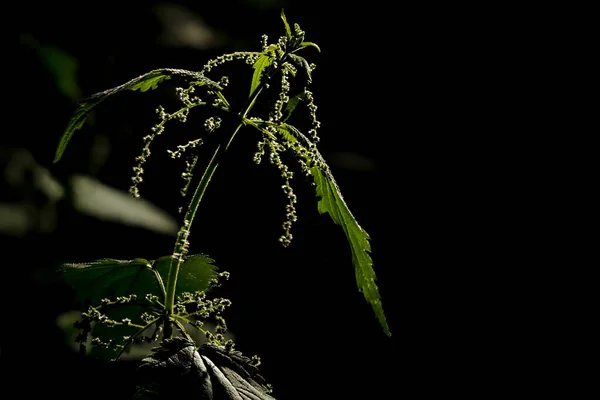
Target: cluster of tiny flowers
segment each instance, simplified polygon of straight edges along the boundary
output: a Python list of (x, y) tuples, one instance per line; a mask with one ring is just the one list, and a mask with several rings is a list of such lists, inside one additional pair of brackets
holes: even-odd
[(183, 223), (178, 233), (177, 238), (177, 247), (182, 251), (173, 253), (173, 257), (180, 262), (184, 262), (184, 256), (188, 253), (189, 247), (189, 240), (188, 240), (190, 233), (190, 220), (184, 219)]
[(216, 334), (225, 334), (228, 328), (225, 320), (221, 315), (217, 315), (216, 314), (215, 319), (217, 323), (215, 330)]
[(182, 189), (180, 190), (180, 194), (184, 197), (185, 197), (193, 176), (192, 172), (197, 162), (198, 158), (198, 156), (194, 156), (191, 162), (186, 160), (185, 163), (186, 163), (186, 167), (183, 173), (182, 174), (182, 178), (184, 181), (184, 185)]
[[(195, 85), (191, 85), (186, 89), (180, 87), (176, 88), (176, 92), (179, 98), (186, 107), (194, 107), (203, 102), (198, 96), (191, 96), (195, 91)], [(187, 117), (187, 113), (182, 117), (178, 117), (184, 122)], [(189, 108), (188, 111), (189, 113)]]
[(253, 355), (250, 359), (249, 364), (252, 366), (257, 367), (261, 364), (261, 360), (259, 356), (255, 355)]
[(144, 145), (142, 150), (142, 154), (135, 158), (136, 164), (133, 168), (134, 174), (132, 178), (132, 184), (129, 190), (130, 193), (135, 199), (140, 197), (138, 185), (143, 181), (143, 172), (144, 174), (143, 166), (151, 155), (150, 146), (155, 137), (163, 132), (165, 122), (171, 118), (170, 114), (166, 113), (163, 107), (161, 105), (155, 110), (161, 120), (159, 123), (152, 128), (152, 134), (143, 137)]
[(222, 55), (218, 57), (207, 62), (200, 73), (203, 74), (210, 72), (214, 68), (223, 64), (236, 60), (245, 60), (247, 64), (253, 65), (258, 58), (260, 54), (253, 52), (237, 52), (233, 53)]
[[(217, 326), (216, 333), (221, 334), (226, 331), (227, 327), (224, 320), (220, 315), (227, 307), (231, 306), (231, 302), (229, 299), (221, 298), (207, 299), (204, 291), (198, 291), (193, 293), (185, 292), (178, 296), (175, 303), (174, 308), (178, 315), (188, 318), (191, 317), (206, 319), (214, 315), (217, 321), (221, 327)], [(198, 328), (204, 325), (202, 323), (194, 323), (192, 324)]]
[[(180, 87), (176, 88), (179, 99), (184, 103), (184, 107), (177, 111), (171, 114), (166, 112), (163, 106), (159, 106), (156, 110), (160, 120), (152, 129), (152, 134), (143, 137), (144, 145), (142, 154), (135, 159), (137, 163), (133, 168), (134, 174), (132, 178), (132, 185), (129, 190), (130, 194), (136, 198), (140, 197), (138, 185), (143, 181), (143, 166), (151, 154), (150, 150), (150, 146), (155, 137), (163, 133), (166, 122), (172, 119), (176, 119), (182, 122), (186, 122), (191, 108), (204, 104), (199, 97), (191, 95), (195, 90), (194, 84), (186, 89)], [(185, 145), (179, 146), (176, 151), (168, 150), (168, 154), (173, 158), (179, 158), (186, 149), (196, 147), (202, 144), (202, 140), (198, 139), (189, 142)]]
[(124, 345), (119, 345), (117, 344), (115, 339), (110, 339), (106, 342), (102, 341), (100, 338), (96, 337), (92, 339), (92, 345), (109, 349), (115, 349), (124, 347), (122, 346)]
[(254, 153), (253, 160), (256, 164), (260, 164), (265, 153), (265, 148), (266, 142), (264, 141), (259, 141), (257, 144), (257, 151)]
[(205, 130), (209, 133), (213, 133), (216, 130), (220, 128), (222, 120), (220, 117), (216, 116), (217, 117), (210, 117), (205, 120), (204, 125)]
[(134, 159), (137, 163), (133, 168), (134, 174), (132, 178), (132, 184), (129, 190), (130, 193), (133, 197), (138, 198), (140, 197), (138, 185), (143, 181), (143, 172), (144, 174), (143, 166), (151, 154), (149, 147), (150, 143), (153, 139), (155, 135), (148, 135), (143, 137), (145, 144), (142, 150), (142, 154)]
[(284, 55), (287, 47), (288, 39), (286, 36), (281, 36), (278, 40), (277, 46), (277, 50), (279, 58), (283, 58)]
[(181, 158), (182, 155), (189, 149), (198, 147), (202, 145), (203, 143), (203, 138), (199, 138), (194, 140), (190, 141), (186, 144), (177, 146), (177, 150), (167, 150), (167, 152), (171, 158), (176, 159)]
[[(108, 327), (123, 326), (129, 326), (141, 328), (140, 325), (132, 323), (132, 319), (124, 318), (118, 321), (111, 318), (101, 311), (105, 308), (112, 308), (131, 303), (137, 300), (135, 293), (128, 296), (121, 296), (117, 297), (113, 300), (108, 298), (101, 299), (101, 305), (96, 307), (90, 306), (86, 312), (83, 312), (81, 320), (74, 323), (76, 328), (81, 329), (81, 333), (77, 336), (76, 341), (80, 343), (80, 350), (85, 353), (85, 343), (91, 330), (92, 323), (96, 322), (101, 323)], [(104, 342), (98, 338), (94, 338), (91, 344), (113, 349), (124, 346), (117, 345), (114, 339)], [(156, 318), (147, 313), (143, 313), (149, 317), (147, 322)], [(158, 296), (150, 295), (154, 299), (158, 300)], [(143, 321), (145, 315), (141, 315)]]
[(262, 51), (266, 51), (268, 47), (268, 36), (265, 34), (264, 33), (261, 37), (261, 43)]
[(286, 62), (282, 65), (281, 78), (281, 90), (279, 95), (279, 99), (275, 102), (274, 109), (270, 114), (269, 121), (273, 122), (280, 121), (283, 116), (282, 112), (283, 108), (289, 101), (289, 90), (290, 92), (289, 74), (295, 74), (296, 70), (292, 65)]
[(304, 92), (307, 102), (307, 107), (309, 110), (309, 114), (311, 122), (312, 127), (308, 132), (312, 141), (315, 145), (319, 143), (320, 139), (317, 132), (317, 129), (320, 128), (321, 124), (318, 120), (316, 114), (317, 107), (314, 101), (314, 97), (311, 91), (306, 88)]
[(293, 238), (291, 232), (292, 224), (297, 221), (297, 216), (295, 206), (297, 198), (290, 184), (290, 180), (293, 176), (293, 172), (289, 170), (288, 166), (283, 163), (280, 156), (281, 152), (285, 151), (284, 146), (277, 142), (269, 140), (267, 140), (267, 144), (269, 145), (270, 155), (269, 154), (270, 163), (275, 165), (280, 171), (281, 175), (285, 182), (285, 184), (281, 186), (288, 200), (288, 204), (286, 206), (286, 218), (282, 225), (284, 233), (279, 239), (279, 240), (285, 248), (290, 245)]

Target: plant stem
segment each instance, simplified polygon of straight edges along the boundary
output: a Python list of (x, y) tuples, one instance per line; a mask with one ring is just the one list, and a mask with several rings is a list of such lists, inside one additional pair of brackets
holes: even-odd
[[(171, 260), (167, 282), (165, 304), (168, 317), (173, 314), (175, 295), (179, 271), (188, 243), (187, 239), (189, 235), (193, 221), (202, 198), (211, 179), (220, 162), (223, 155), (229, 147), (233, 139), (241, 128), (246, 123), (244, 121), (248, 113), (254, 105), (258, 96), (262, 90), (263, 84), (253, 94), (244, 110), (238, 114), (241, 121), (229, 137), (224, 141), (218, 145), (195, 191), (189, 206), (184, 217), (184, 223), (178, 234), (173, 254)], [(171, 323), (169, 318), (166, 318), (164, 328), (164, 338), (170, 338), (173, 332)]]

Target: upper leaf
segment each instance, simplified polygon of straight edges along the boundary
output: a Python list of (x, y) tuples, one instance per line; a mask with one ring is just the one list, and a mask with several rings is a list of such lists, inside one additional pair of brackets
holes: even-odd
[(316, 43), (310, 42), (302, 42), (299, 47), (299, 48), (312, 47), (316, 48), (318, 52), (321, 52), (320, 48)]
[(54, 163), (58, 162), (61, 158), (71, 138), (76, 131), (82, 128), (88, 115), (92, 110), (96, 106), (109, 96), (122, 91), (129, 90), (133, 91), (138, 90), (144, 92), (150, 89), (155, 89), (160, 82), (175, 76), (187, 78), (192, 78), (201, 82), (205, 82), (208, 86), (215, 89), (222, 90), (221, 86), (217, 83), (205, 77), (201, 73), (178, 69), (165, 68), (151, 71), (129, 81), (122, 85), (100, 92), (80, 101), (79, 105), (60, 140), (55, 154)]
[(262, 75), (265, 68), (266, 68), (272, 63), (272, 58), (267, 54), (261, 54), (253, 66), (254, 71), (251, 84), (250, 97), (260, 84)]
[(313, 167), (311, 171), (315, 182), (317, 195), (321, 198), (318, 203), (318, 212), (323, 213), (328, 213), (335, 223), (341, 226), (351, 247), (353, 264), (355, 268), (355, 274), (358, 287), (362, 291), (365, 298), (371, 305), (385, 333), (389, 336), (391, 335), (385, 316), (381, 302), (378, 288), (375, 282), (376, 278), (375, 273), (372, 267), (373, 262), (369, 254), (371, 247), (369, 241), (370, 237), (362, 228), (354, 218), (342, 196), (337, 184), (329, 171), (323, 171), (318, 167)]
[(286, 32), (286, 36), (290, 39), (292, 38), (292, 34), (291, 29), (289, 23), (288, 23), (284, 13), (284, 11), (282, 8), (281, 17), (283, 21)]

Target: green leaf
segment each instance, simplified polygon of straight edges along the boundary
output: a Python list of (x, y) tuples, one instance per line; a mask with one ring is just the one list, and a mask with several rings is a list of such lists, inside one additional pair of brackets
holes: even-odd
[[(186, 256), (180, 267), (176, 290), (176, 295), (185, 292), (205, 291), (209, 289), (215, 282), (218, 274), (217, 269), (213, 264), (214, 260), (205, 255), (199, 254), (196, 255)], [(166, 256), (160, 258), (154, 262), (154, 267), (160, 274), (166, 285), (172, 256)]]
[(90, 112), (99, 102), (81, 102), (76, 110), (60, 140), (55, 154), (54, 163), (58, 162), (62, 156), (72, 136), (76, 131), (81, 129), (86, 121), (87, 117)]
[(303, 57), (299, 56), (295, 54), (289, 54), (289, 56), (293, 62), (299, 66), (300, 67), (304, 69), (307, 79), (307, 83), (312, 83), (312, 79), (311, 70), (310, 66), (307, 60)]
[(371, 249), (369, 241), (370, 237), (357, 222), (348, 208), (330, 171), (323, 171), (318, 167), (313, 167), (311, 171), (315, 181), (317, 194), (320, 198), (318, 205), (318, 210), (321, 214), (328, 213), (334, 222), (342, 227), (350, 245), (357, 284), (368, 303), (370, 303), (385, 333), (389, 336), (391, 335), (385, 316), (381, 302), (378, 288), (375, 282), (376, 278), (372, 265), (373, 263), (369, 253)]
[(285, 16), (284, 11), (282, 8), (281, 17), (282, 18), (285, 28), (287, 37), (290, 39), (292, 38), (291, 28), (290, 27)]
[(320, 48), (316, 43), (310, 42), (302, 42), (299, 47), (299, 48), (312, 47), (316, 48), (318, 52), (321, 52)]
[(286, 124), (281, 124), (276, 126), (277, 129), (282, 135), (285, 140), (290, 143), (295, 143), (299, 140), (290, 132), (289, 126)]
[(287, 104), (285, 109), (284, 109), (282, 121), (284, 122), (288, 120), (299, 103), (299, 102), (304, 100), (305, 96), (305, 92), (301, 92), (293, 97)]
[(169, 75), (157, 74), (154, 76), (150, 76), (143, 80), (130, 87), (128, 90), (134, 91), (139, 89), (141, 92), (145, 92), (151, 89), (153, 90), (157, 88), (159, 83), (165, 80), (171, 79)]
[[(88, 300), (92, 304), (99, 304), (101, 299), (135, 294), (142, 299), (148, 293), (158, 295), (162, 300), (163, 296), (153, 269), (159, 272), (164, 284), (166, 283), (169, 271), (171, 255), (152, 261), (143, 259), (127, 260), (103, 259), (88, 263), (62, 265), (59, 270), (63, 275), (63, 280), (76, 290), (76, 300), (83, 304)], [(207, 290), (214, 282), (217, 276), (216, 267), (211, 264), (215, 261), (204, 255), (185, 256), (178, 277), (177, 293)]]
[(122, 85), (100, 92), (80, 101), (79, 105), (74, 114), (60, 140), (55, 154), (54, 163), (58, 162), (61, 158), (71, 138), (76, 131), (82, 128), (88, 115), (92, 110), (96, 106), (108, 97), (116, 93), (128, 90), (134, 91), (138, 90), (144, 92), (150, 89), (155, 89), (161, 81), (175, 77), (190, 78), (204, 83), (212, 89), (222, 90), (222, 87), (217, 83), (207, 78), (198, 72), (176, 69), (165, 68), (154, 70), (131, 80)]
[(254, 70), (252, 81), (251, 84), (250, 95), (251, 97), (253, 93), (260, 84), (261, 79), (264, 69), (268, 67), (271, 64), (272, 60), (270, 56), (266, 54), (261, 54), (253, 66)]
[(60, 268), (64, 281), (76, 290), (76, 300), (84, 305), (86, 300), (95, 305), (99, 304), (101, 299), (135, 294), (142, 298), (148, 293), (162, 295), (153, 272), (151, 263), (144, 259), (127, 260), (107, 259), (101, 259), (90, 263), (70, 264), (63, 264)]

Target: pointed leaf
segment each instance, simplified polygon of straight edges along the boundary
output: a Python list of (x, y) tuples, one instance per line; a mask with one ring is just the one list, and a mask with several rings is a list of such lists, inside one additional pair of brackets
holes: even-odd
[(321, 52), (320, 48), (316, 43), (310, 42), (303, 42), (300, 44), (300, 48), (311, 47), (312, 47), (316, 48), (318, 52)]
[(284, 13), (284, 11), (282, 8), (281, 17), (283, 21), (286, 32), (286, 36), (290, 39), (292, 38), (292, 34), (291, 29), (288, 23)]
[(67, 145), (75, 131), (79, 130), (82, 128), (89, 113), (99, 102), (81, 102), (76, 110), (60, 140), (55, 154), (54, 163), (58, 162), (62, 156), (67, 146)]
[(261, 54), (253, 66), (254, 70), (253, 76), (251, 84), (250, 97), (259, 85), (260, 85), (261, 79), (264, 69), (268, 67), (272, 63), (272, 59), (269, 55), (265, 54)]
[(301, 92), (293, 97), (287, 104), (285, 109), (283, 113), (283, 117), (282, 120), (283, 122), (287, 121), (292, 114), (299, 103), (299, 102), (304, 100), (305, 96), (305, 92)]
[(378, 288), (375, 282), (376, 278), (372, 265), (372, 260), (369, 253), (371, 249), (368, 235), (357, 222), (348, 208), (334, 179), (329, 171), (323, 171), (318, 167), (313, 167), (311, 171), (315, 182), (317, 195), (321, 198), (318, 203), (318, 212), (323, 213), (328, 213), (335, 223), (341, 226), (349, 242), (351, 249), (357, 284), (368, 303), (370, 303), (385, 333), (391, 337), (380, 299)]
[[(204, 291), (209, 289), (214, 283), (217, 277), (217, 268), (212, 264), (214, 260), (202, 254), (197, 254), (184, 257), (184, 261), (180, 267), (176, 290), (176, 294), (187, 292)], [(154, 262), (153, 268), (159, 272), (164, 282), (167, 282), (170, 266), (171, 256), (166, 256), (160, 258)]]
[(61, 138), (55, 154), (54, 163), (58, 162), (61, 158), (73, 134), (82, 128), (88, 115), (92, 110), (96, 106), (109, 96), (122, 91), (129, 90), (133, 91), (138, 90), (144, 92), (150, 89), (155, 89), (159, 83), (172, 77), (192, 78), (206, 84), (213, 89), (222, 90), (221, 86), (217, 83), (205, 77), (201, 73), (191, 71), (166, 68), (154, 70), (131, 80), (124, 84), (93, 95), (80, 101), (79, 105)]
[(154, 274), (151, 270), (151, 263), (144, 259), (127, 260), (107, 259), (102, 259), (90, 263), (70, 264), (63, 264), (60, 268), (64, 281), (76, 290), (76, 300), (84, 305), (85, 299), (95, 305), (99, 304), (101, 299), (135, 294), (141, 297), (148, 293), (152, 293), (156, 295), (162, 295)]

